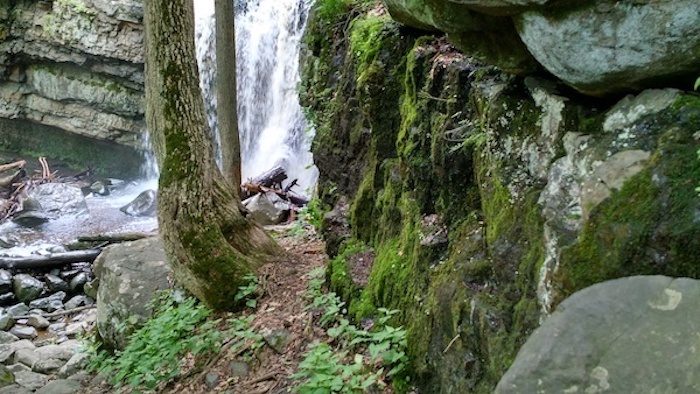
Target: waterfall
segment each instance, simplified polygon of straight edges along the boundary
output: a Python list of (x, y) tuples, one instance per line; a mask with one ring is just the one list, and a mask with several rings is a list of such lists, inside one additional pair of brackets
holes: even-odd
[[(242, 168), (243, 179), (252, 178), (277, 165), (284, 167), (289, 177), (288, 181), (298, 179), (299, 189), (294, 190), (300, 193), (310, 195), (318, 176), (318, 171), (313, 164), (310, 146), (314, 131), (307, 122), (301, 110), (296, 89), (299, 81), (299, 56), (300, 44), (311, 0), (260, 0), (240, 1), (236, 0), (236, 41), (239, 131), (241, 144)], [(216, 121), (215, 72), (215, 30), (212, 1), (198, 1), (195, 8), (197, 17), (196, 28), (197, 55), (200, 72), (200, 82), (217, 155), (217, 161), (221, 166), (218, 126)]]

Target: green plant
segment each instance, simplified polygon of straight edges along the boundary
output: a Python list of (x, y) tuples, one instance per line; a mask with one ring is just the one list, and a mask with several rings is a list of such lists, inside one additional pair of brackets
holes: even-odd
[(326, 293), (322, 291), (325, 273), (321, 268), (308, 273), (311, 279), (305, 296), (310, 302), (305, 309), (321, 310), (320, 324), (328, 327), (327, 334), (332, 340), (333, 347), (327, 343), (311, 345), (293, 378), (301, 382), (292, 390), (297, 393), (360, 393), (375, 385), (384, 385), (383, 377), (405, 381), (409, 378), (404, 376), (408, 359), (405, 352), (406, 344), (406, 331), (400, 327), (396, 328), (386, 324), (398, 311), (379, 308), (378, 312), (383, 314), (376, 318), (371, 330), (360, 329), (345, 318), (344, 302), (333, 292)]
[(128, 384), (135, 392), (155, 389), (158, 385), (179, 375), (185, 356), (190, 355), (195, 357), (212, 354), (219, 350), (225, 338), (234, 341), (231, 348), (235, 350), (248, 343), (251, 350), (261, 348), (264, 338), (250, 328), (254, 315), (227, 319), (227, 329), (223, 331), (217, 329), (222, 319), (210, 319), (211, 311), (201, 304), (193, 297), (178, 296), (176, 292), (168, 291), (162, 293), (157, 300), (153, 317), (142, 327), (130, 335), (127, 347), (122, 351), (110, 352), (98, 343), (92, 343), (86, 350), (88, 357), (88, 370), (109, 376), (109, 382), (118, 389)]
[(255, 308), (257, 305), (257, 300), (260, 291), (257, 276), (250, 274), (243, 277), (243, 278), (248, 284), (244, 286), (241, 286), (238, 288), (239, 292), (235, 295), (234, 300), (237, 301), (245, 300), (245, 305), (250, 308)]
[(695, 82), (694, 86), (694, 90), (698, 90), (699, 87), (700, 89), (700, 77), (698, 77)]

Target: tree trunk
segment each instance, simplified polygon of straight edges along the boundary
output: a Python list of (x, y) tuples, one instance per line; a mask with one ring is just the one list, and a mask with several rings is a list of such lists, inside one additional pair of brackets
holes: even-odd
[(222, 164), (224, 176), (234, 185), (237, 193), (241, 184), (241, 168), (240, 141), (238, 127), (237, 104), (236, 61), (236, 56), (234, 0), (215, 0), (216, 54), (216, 67), (217, 117), (221, 141), (222, 157)]
[(160, 233), (176, 279), (207, 305), (218, 310), (228, 309), (234, 306), (234, 297), (246, 274), (254, 273), (260, 265), (271, 260), (280, 253), (279, 247), (261, 228), (244, 216), (244, 210), (232, 186), (216, 167), (199, 84), (194, 45), (194, 13), (192, 0), (146, 0), (144, 14), (146, 29), (146, 118), (160, 167), (158, 216)]

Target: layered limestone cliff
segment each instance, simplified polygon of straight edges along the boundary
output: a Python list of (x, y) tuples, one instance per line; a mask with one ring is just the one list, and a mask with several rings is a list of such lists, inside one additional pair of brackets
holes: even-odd
[(62, 159), (76, 166), (89, 165), (112, 176), (136, 175), (142, 159), (137, 150), (142, 147), (145, 134), (144, 109), (144, 93), (142, 4), (135, 1), (81, 0), (28, 1), (19, 0), (0, 3), (0, 132), (0, 148), (16, 152), (27, 151), (44, 154), (55, 159)]
[[(333, 259), (326, 273), (333, 289), (347, 301), (350, 314), (359, 319), (373, 316), (378, 306), (401, 310), (396, 322), (407, 328), (411, 367), (421, 392), (440, 393), (492, 392), (531, 332), (570, 294), (598, 282), (636, 274), (700, 277), (700, 231), (699, 162), (700, 98), (696, 93), (671, 89), (646, 90), (604, 101), (582, 96), (557, 80), (509, 75), (454, 48), (440, 33), (424, 33), (401, 26), (381, 6), (365, 3), (343, 9), (317, 8), (308, 25), (301, 91), (303, 102), (316, 122), (315, 161), (320, 171), (319, 192), (328, 212), (322, 227)], [(538, 2), (523, 2), (502, 12), (517, 12)]]

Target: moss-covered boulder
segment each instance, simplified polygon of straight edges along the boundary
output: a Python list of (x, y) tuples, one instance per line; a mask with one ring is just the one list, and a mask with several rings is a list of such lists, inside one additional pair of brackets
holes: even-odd
[[(649, 91), (616, 104), (584, 100), (554, 81), (509, 76), (457, 51), (445, 38), (400, 28), (375, 7), (364, 4), (345, 16), (311, 19), (303, 65), (303, 100), (319, 129), (314, 146), (322, 199), (329, 208), (342, 200), (349, 202), (346, 221), (335, 219), (346, 231), (328, 273), (332, 289), (344, 297), (354, 318), (372, 317), (379, 306), (401, 310), (395, 321), (407, 329), (412, 379), (424, 392), (446, 393), (491, 392), (531, 332), (568, 295), (594, 283), (623, 276), (646, 274), (698, 277), (698, 257), (691, 255), (698, 241), (700, 199), (694, 189), (700, 182), (697, 135), (699, 96), (675, 90)], [(357, 273), (372, 263), (366, 281)]]

